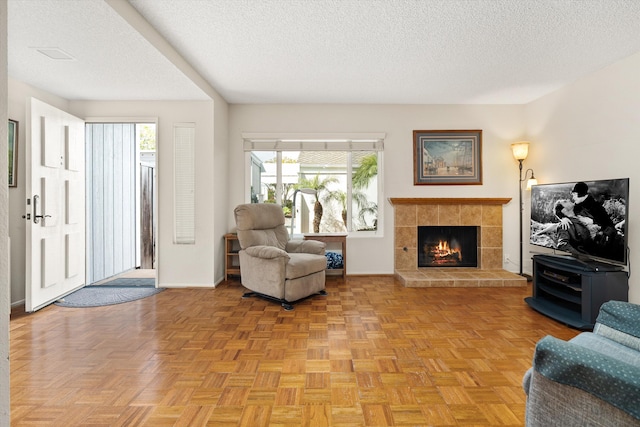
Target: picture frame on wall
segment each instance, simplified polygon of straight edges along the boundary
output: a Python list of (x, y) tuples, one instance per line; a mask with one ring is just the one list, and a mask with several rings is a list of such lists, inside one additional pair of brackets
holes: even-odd
[(18, 122), (14, 120), (9, 119), (8, 122), (8, 187), (17, 187), (17, 183), (18, 173), (17, 169), (18, 149)]
[(414, 185), (482, 185), (482, 130), (413, 130), (414, 152)]

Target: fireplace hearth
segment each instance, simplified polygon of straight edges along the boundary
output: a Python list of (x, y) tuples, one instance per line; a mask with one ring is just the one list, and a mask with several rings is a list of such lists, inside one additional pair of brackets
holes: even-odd
[(417, 226), (418, 238), (418, 267), (478, 267), (478, 239), (479, 227), (475, 226)]
[[(394, 265), (395, 275), (405, 287), (497, 287), (526, 286), (527, 282), (525, 278), (503, 269), (502, 253), (503, 229), (502, 215), (503, 205), (509, 203), (511, 199), (503, 198), (390, 198), (390, 202), (394, 207), (394, 244), (395, 248)], [(472, 226), (476, 231), (477, 242), (475, 243), (476, 267), (448, 266), (418, 267), (419, 252), (424, 249), (424, 244), (419, 244), (417, 228), (423, 226)], [(456, 258), (455, 243), (442, 244), (438, 241), (437, 251), (445, 258)], [(462, 248), (461, 257), (464, 262), (468, 259), (467, 249)]]

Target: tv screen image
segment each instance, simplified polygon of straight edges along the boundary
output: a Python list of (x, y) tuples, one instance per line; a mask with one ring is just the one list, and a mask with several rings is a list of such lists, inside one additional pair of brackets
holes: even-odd
[(627, 226), (629, 186), (629, 178), (617, 179), (587, 181), (534, 185), (531, 189), (531, 224), (530, 243), (570, 254), (577, 258), (600, 260), (626, 266), (627, 260)]

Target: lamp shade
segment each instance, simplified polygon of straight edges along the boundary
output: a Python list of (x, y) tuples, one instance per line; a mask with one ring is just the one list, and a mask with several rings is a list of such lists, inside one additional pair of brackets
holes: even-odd
[(528, 155), (528, 151), (529, 143), (528, 141), (522, 141), (511, 144), (513, 155), (516, 160), (524, 160), (526, 159)]

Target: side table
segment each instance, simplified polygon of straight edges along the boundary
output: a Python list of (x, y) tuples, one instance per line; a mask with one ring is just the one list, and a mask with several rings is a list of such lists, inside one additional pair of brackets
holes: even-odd
[(329, 271), (341, 271), (343, 279), (346, 279), (347, 260), (346, 241), (347, 233), (309, 233), (303, 235), (305, 240), (315, 240), (320, 241), (326, 243), (340, 243), (341, 247), (343, 262), (343, 269), (333, 269)]
[(239, 244), (237, 234), (233, 233), (229, 233), (224, 235), (225, 241), (225, 280), (229, 280), (229, 277), (232, 275), (240, 276), (241, 273), (239, 261)]

